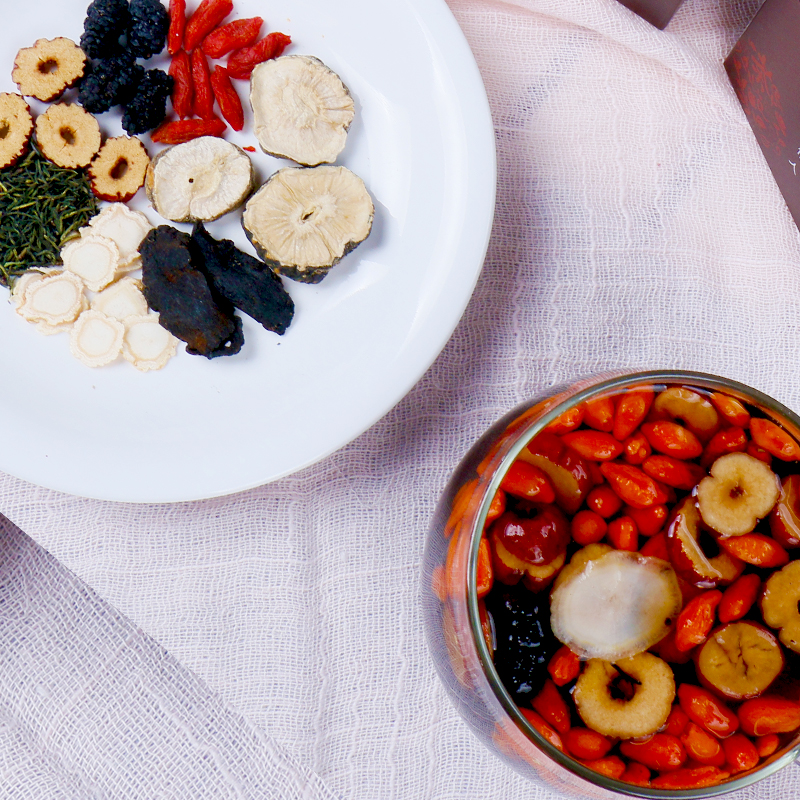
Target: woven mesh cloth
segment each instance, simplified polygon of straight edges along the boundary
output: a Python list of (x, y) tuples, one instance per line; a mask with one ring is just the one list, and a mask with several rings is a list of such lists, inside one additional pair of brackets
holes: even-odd
[[(0, 475), (0, 510), (36, 542), (12, 528), (3, 544), (0, 646), (0, 783), (5, 797), (46, 798), (341, 797), (356, 800), (542, 799), (556, 796), (509, 771), (474, 739), (439, 686), (422, 636), (418, 573), (428, 520), (449, 472), (483, 429), (514, 404), (555, 383), (611, 368), (685, 368), (721, 374), (755, 386), (800, 409), (800, 382), (797, 378), (800, 239), (724, 74), (721, 62), (757, 9), (758, 1), (686, 0), (667, 30), (660, 33), (613, 0), (450, 0), (484, 77), (495, 123), (499, 174), (496, 221), (484, 270), (465, 316), (441, 355), (408, 397), (364, 435), (315, 466), (264, 487), (234, 496), (180, 505), (140, 506), (80, 500)], [(794, 767), (738, 794), (738, 798), (796, 798), (800, 780)]]

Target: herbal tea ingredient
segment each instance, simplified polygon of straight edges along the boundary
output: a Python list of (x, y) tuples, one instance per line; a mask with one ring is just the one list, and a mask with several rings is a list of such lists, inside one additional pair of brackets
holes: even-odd
[(86, 175), (80, 170), (59, 167), (44, 158), (36, 147), (32, 147), (28, 154), (14, 165), (0, 171), (0, 284), (8, 286), (11, 279), (22, 274), (31, 267), (59, 263), (61, 247), (97, 212), (96, 200)]

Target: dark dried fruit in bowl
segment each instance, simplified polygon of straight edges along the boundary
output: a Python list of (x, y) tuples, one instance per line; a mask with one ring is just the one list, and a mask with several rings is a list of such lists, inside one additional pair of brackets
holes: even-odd
[(144, 78), (145, 70), (128, 53), (96, 61), (80, 83), (78, 99), (86, 110), (94, 114), (105, 112), (114, 106), (123, 104), (132, 98), (139, 82)]
[(103, 58), (116, 54), (121, 50), (120, 39), (127, 31), (130, 21), (130, 13), (128, 0), (93, 0), (88, 9), (84, 24), (84, 30), (80, 40), (81, 47), (86, 54), (92, 58)]
[(166, 116), (166, 104), (172, 92), (174, 82), (172, 77), (162, 70), (153, 69), (147, 71), (136, 87), (134, 95), (125, 107), (122, 119), (122, 128), (130, 135), (145, 133), (158, 127)]
[(139, 58), (147, 59), (159, 53), (164, 49), (170, 22), (169, 13), (159, 0), (130, 0), (130, 13), (131, 21), (127, 36), (128, 50), (134, 55)]
[(206, 276), (214, 292), (229, 301), (237, 308), (259, 322), (265, 329), (283, 335), (291, 322), (294, 312), (294, 303), (284, 288), (280, 278), (261, 261), (241, 251), (229, 240), (216, 240), (210, 236), (202, 224), (198, 223), (194, 226), (192, 240), (201, 257), (197, 259), (197, 266)]
[(138, 250), (142, 258), (142, 278), (145, 296), (149, 307), (160, 314), (160, 324), (187, 344), (187, 352), (211, 358), (238, 353), (243, 343), (241, 320), (235, 316), (229, 304), (216, 300), (204, 276), (193, 264), (191, 249), (191, 236), (170, 226), (159, 226), (147, 233)]

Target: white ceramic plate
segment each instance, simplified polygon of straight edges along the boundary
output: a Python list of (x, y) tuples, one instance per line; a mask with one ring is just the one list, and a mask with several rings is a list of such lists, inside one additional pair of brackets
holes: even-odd
[[(240, 355), (209, 360), (181, 352), (160, 372), (142, 374), (124, 361), (90, 370), (70, 356), (66, 334), (45, 337), (16, 315), (0, 287), (0, 417), (4, 420), (0, 451), (0, 469), (37, 484), (86, 497), (133, 502), (170, 502), (218, 496), (260, 485), (312, 464), (352, 440), (392, 408), (420, 378), (446, 343), (470, 298), (484, 258), (492, 220), (495, 186), (494, 140), (487, 98), (471, 53), (444, 0), (273, 0), (236, 0), (232, 19), (259, 15), (265, 19), (264, 31), (281, 30), (294, 39), (289, 52), (315, 55), (337, 72), (352, 91), (358, 112), (339, 162), (363, 177), (377, 208), (372, 235), (316, 286), (285, 282), (297, 306), (293, 324), (282, 338), (244, 317), (245, 343)], [(7, 75), (1, 89), (15, 91), (9, 76), (16, 51), (42, 37), (67, 36), (78, 41), (88, 0), (36, 0), (0, 33), (0, 73)], [(208, 226), (213, 235), (233, 239), (249, 253), (237, 211)], [(253, 156), (261, 180), (286, 163), (260, 154)], [(110, 136), (120, 133), (117, 112), (100, 115), (101, 126)], [(256, 145), (248, 120), (242, 134), (227, 136), (240, 145)], [(139, 193), (134, 204), (156, 224), (164, 224)], [(248, 85), (236, 82), (243, 100)]]

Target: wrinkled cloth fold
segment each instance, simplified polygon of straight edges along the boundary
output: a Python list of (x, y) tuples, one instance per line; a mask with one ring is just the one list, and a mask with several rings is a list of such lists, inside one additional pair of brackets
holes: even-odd
[[(180, 690), (231, 715), (203, 735), (223, 737), (237, 725), (255, 753), (268, 742), (317, 779), (316, 790), (352, 800), (437, 800), (499, 796), (512, 800), (557, 796), (513, 773), (474, 739), (440, 687), (423, 639), (418, 574), (428, 522), (450, 471), (485, 427), (516, 404), (556, 383), (611, 369), (683, 368), (714, 373), (748, 383), (800, 411), (800, 383), (797, 379), (800, 238), (724, 73), (722, 61), (757, 10), (758, 0), (686, 0), (665, 31), (658, 31), (613, 0), (449, 0), (483, 75), (494, 119), (498, 159), (496, 216), (487, 259), (472, 301), (448, 345), (413, 391), (370, 430), (322, 462), (272, 484), (234, 496), (178, 505), (136, 506), (71, 498), (0, 474), (0, 510), (51, 555), (51, 559), (16, 535), (4, 558), (26, 550), (31, 565), (13, 587), (33, 629), (44, 626), (35, 613), (52, 618), (55, 645), (23, 669), (13, 648), (2, 649), (3, 675), (25, 674), (0, 697), (0, 756), (5, 784), (22, 758), (51, 770), (61, 745), (37, 691), (86, 691), (89, 678), (62, 669), (78, 651), (95, 648), (106, 659), (123, 637), (119, 669), (180, 702)], [(88, 693), (93, 699), (68, 757), (80, 764), (97, 738), (119, 728), (129, 708)], [(157, 795), (158, 775), (147, 771), (153, 786), (120, 791), (132, 781), (109, 763), (96, 797), (227, 797), (217, 785), (203, 796), (185, 789)], [(794, 798), (800, 789), (797, 769), (790, 767), (734, 797)], [(175, 730), (165, 744), (189, 781), (208, 766), (191, 759)], [(68, 782), (86, 779), (73, 770), (59, 795), (29, 791), (24, 797), (76, 796)], [(70, 610), (70, 592), (90, 603), (80, 620)], [(133, 774), (141, 764), (134, 750), (126, 766)], [(171, 659), (173, 673), (159, 672), (161, 659)], [(245, 765), (229, 766), (241, 780)], [(114, 627), (99, 622), (118, 613)]]

